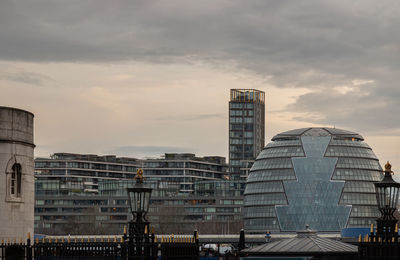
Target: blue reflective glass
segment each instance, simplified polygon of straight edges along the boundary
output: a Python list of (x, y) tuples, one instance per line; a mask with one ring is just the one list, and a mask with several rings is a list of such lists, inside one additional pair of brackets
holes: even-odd
[(340, 196), (345, 182), (337, 181), (331, 181), (331, 176), (335, 168), (337, 158), (325, 158), (323, 157), (331, 137), (315, 137), (303, 136), (302, 139), (304, 150), (307, 156), (306, 158), (292, 158), (293, 166), (297, 177), (297, 181), (284, 181), (284, 185), (288, 201), (288, 206), (276, 206), (277, 214), (280, 226), (282, 231), (294, 231), (303, 229), (308, 224), (313, 229), (324, 231), (338, 231), (345, 227), (352, 207), (348, 206), (339, 205)]

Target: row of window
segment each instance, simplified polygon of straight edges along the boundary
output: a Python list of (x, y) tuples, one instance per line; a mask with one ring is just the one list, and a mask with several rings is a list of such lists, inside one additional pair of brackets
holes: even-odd
[(352, 193), (343, 193), (341, 198), (340, 201), (341, 204), (348, 204), (355, 205), (353, 204), (364, 205), (377, 205), (376, 196), (375, 194)]
[(276, 181), (274, 182), (261, 182), (249, 183), (246, 185), (246, 189), (245, 193), (246, 195), (248, 194), (265, 193), (284, 192), (284, 189), (281, 181), (277, 182)]
[(369, 219), (359, 218), (350, 218), (348, 223), (348, 227), (361, 227), (370, 226), (372, 224), (376, 224), (376, 219), (374, 218)]
[(252, 123), (254, 122), (254, 118), (252, 117), (230, 117), (230, 123)]
[(234, 109), (230, 110), (230, 116), (253, 116), (254, 114), (253, 110), (232, 110)]
[(253, 139), (251, 138), (241, 138), (237, 139), (231, 138), (230, 140), (230, 144), (253, 144)]
[(247, 153), (251, 153), (252, 155), (253, 151), (254, 145), (250, 144), (241, 144), (239, 145), (230, 145), (230, 152)]
[[(244, 210), (244, 218), (249, 218), (270, 217), (276, 217), (275, 206), (258, 206), (254, 207), (245, 207)], [(369, 217), (376, 218), (380, 216), (380, 212), (379, 212), (377, 207), (371, 206), (353, 206), (352, 209), (351, 213), (351, 217)]]
[(164, 161), (160, 162), (156, 161), (157, 162), (151, 161), (145, 161), (144, 163), (144, 167), (147, 168), (183, 168), (184, 166), (184, 162), (172, 162)]
[(302, 144), (300, 140), (298, 139), (294, 140), (281, 140), (272, 142), (267, 144), (266, 148), (278, 147), (291, 146), (302, 146)]
[(230, 157), (231, 161), (232, 159), (245, 160), (243, 159), (248, 158), (252, 160), (253, 160), (254, 156), (253, 158), (253, 153), (248, 153), (236, 152), (232, 152), (230, 153)]
[(353, 182), (347, 181), (345, 184), (344, 188), (344, 192), (350, 192), (367, 193), (375, 193), (375, 188), (373, 182)]
[(370, 170), (352, 169), (336, 169), (332, 177), (332, 180), (357, 180), (372, 181), (377, 182), (381, 180), (382, 178), (382, 173), (379, 171)]
[(296, 177), (293, 169), (275, 169), (273, 170), (269, 170), (251, 171), (247, 181), (248, 185), (252, 182), (272, 181), (279, 180), (296, 180)]
[(292, 168), (292, 162), (291, 158), (276, 158), (272, 159), (266, 159), (256, 160), (254, 164), (253, 163), (252, 171), (258, 170), (269, 169), (275, 169)]
[(254, 205), (275, 205), (277, 204), (282, 205), (286, 205), (287, 203), (286, 197), (284, 193), (268, 193), (270, 194), (265, 194), (249, 195), (245, 196), (244, 201), (245, 205), (251, 206)]
[(303, 150), (301, 146), (289, 146), (287, 147), (281, 147), (267, 148), (261, 151), (262, 152), (258, 155), (257, 159), (271, 158), (280, 157), (294, 157), (305, 156)]
[(252, 138), (253, 136), (253, 132), (249, 132), (235, 131), (231, 131), (230, 133), (230, 137), (235, 138), (244, 138), (242, 137), (248, 138)]
[(258, 231), (263, 231), (265, 232), (269, 230), (279, 230), (279, 226), (278, 222), (276, 218), (266, 218), (264, 219), (261, 218), (257, 219), (245, 219), (244, 222), (244, 226), (248, 228), (250, 230)]
[(243, 211), (244, 211), (244, 218), (251, 218), (270, 217), (276, 217), (275, 208), (275, 206), (258, 206), (254, 207), (245, 207)]
[[(99, 216), (87, 215), (75, 215), (73, 216), (42, 216), (42, 220), (45, 221), (68, 221), (68, 219), (73, 219), (74, 222), (93, 222), (94, 220), (99, 221), (107, 221), (112, 220), (110, 221), (121, 220), (127, 220), (127, 216), (125, 215), (103, 215)], [(39, 222), (39, 218), (38, 220), (34, 219)]]
[(369, 217), (376, 218), (380, 217), (380, 213), (377, 207), (378, 206), (361, 206), (355, 205), (357, 206), (352, 206), (351, 217)]
[(54, 161), (37, 161), (39, 160), (35, 161), (35, 168), (73, 168), (92, 169), (105, 170), (120, 171), (135, 172), (136, 170), (136, 166), (127, 166), (123, 165), (107, 164), (87, 163), (81, 162), (76, 162)]
[(351, 209), (343, 207), (341, 208), (336, 208), (336, 210), (332, 207), (312, 208), (306, 209), (302, 209), (308, 211), (305, 213), (300, 211), (286, 212), (286, 214), (279, 211), (285, 207), (277, 208), (277, 215), (281, 226), (283, 230), (288, 231), (294, 231), (299, 230), (304, 228), (306, 224), (309, 224), (312, 229), (323, 231), (339, 231), (346, 226), (348, 218), (348, 214), (346, 214)]
[(199, 207), (186, 207), (185, 210), (188, 213), (239, 213), (241, 212), (241, 208), (239, 207), (228, 207), (224, 208), (206, 207), (205, 208)]
[(378, 161), (376, 160), (367, 159), (357, 158), (339, 158), (337, 164), (336, 168), (348, 168), (352, 169), (353, 168), (364, 169), (381, 170), (381, 166), (380, 166)]
[(77, 205), (85, 205), (89, 206), (94, 205), (107, 205), (109, 201), (105, 200), (60, 200), (42, 200), (38, 199), (36, 200), (35, 201), (35, 205), (41, 206), (42, 205), (72, 205), (70, 206)]
[(329, 146), (326, 152), (325, 156), (334, 157), (357, 157), (368, 158), (377, 159), (376, 155), (375, 155), (371, 149), (363, 148), (336, 146)]
[(331, 140), (329, 145), (342, 146), (350, 146), (357, 147), (370, 148), (368, 144), (364, 142), (348, 140), (338, 140), (334, 138)]
[(115, 172), (102, 171), (86, 170), (81, 170), (61, 169), (35, 169), (35, 175), (61, 175), (66, 176), (64, 175), (85, 176), (102, 177), (123, 178), (131, 178), (132, 174), (121, 173)]
[(254, 125), (253, 123), (231, 123), (230, 126), (230, 130), (247, 131), (253, 131)]
[(230, 102), (230, 106), (231, 110), (233, 108), (239, 109), (237, 108), (241, 109), (239, 108), (253, 109), (254, 107), (255, 106), (251, 103), (238, 103)]

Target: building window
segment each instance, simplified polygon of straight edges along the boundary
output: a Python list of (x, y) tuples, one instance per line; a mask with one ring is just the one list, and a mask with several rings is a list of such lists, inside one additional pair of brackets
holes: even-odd
[(17, 163), (16, 163), (12, 166), (12, 170), (10, 178), (10, 195), (13, 197), (21, 197), (21, 188), (22, 178), (21, 165)]

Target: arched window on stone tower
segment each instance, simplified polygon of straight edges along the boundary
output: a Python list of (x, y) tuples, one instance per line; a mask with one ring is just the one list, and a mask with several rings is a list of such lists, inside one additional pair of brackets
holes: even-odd
[(17, 163), (16, 163), (12, 166), (12, 170), (10, 178), (10, 188), (9, 193), (11, 197), (21, 197), (21, 190), (22, 176), (21, 165)]

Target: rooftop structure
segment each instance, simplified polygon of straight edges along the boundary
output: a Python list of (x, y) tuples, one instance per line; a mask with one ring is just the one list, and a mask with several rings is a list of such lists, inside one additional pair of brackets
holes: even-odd
[(296, 237), (275, 241), (243, 250), (242, 253), (247, 256), (272, 257), (298, 257), (302, 259), (302, 257), (312, 257), (318, 259), (357, 259), (358, 255), (358, 247), (354, 245), (331, 239), (318, 236), (316, 231), (311, 230), (307, 228), (306, 230), (298, 231)]

